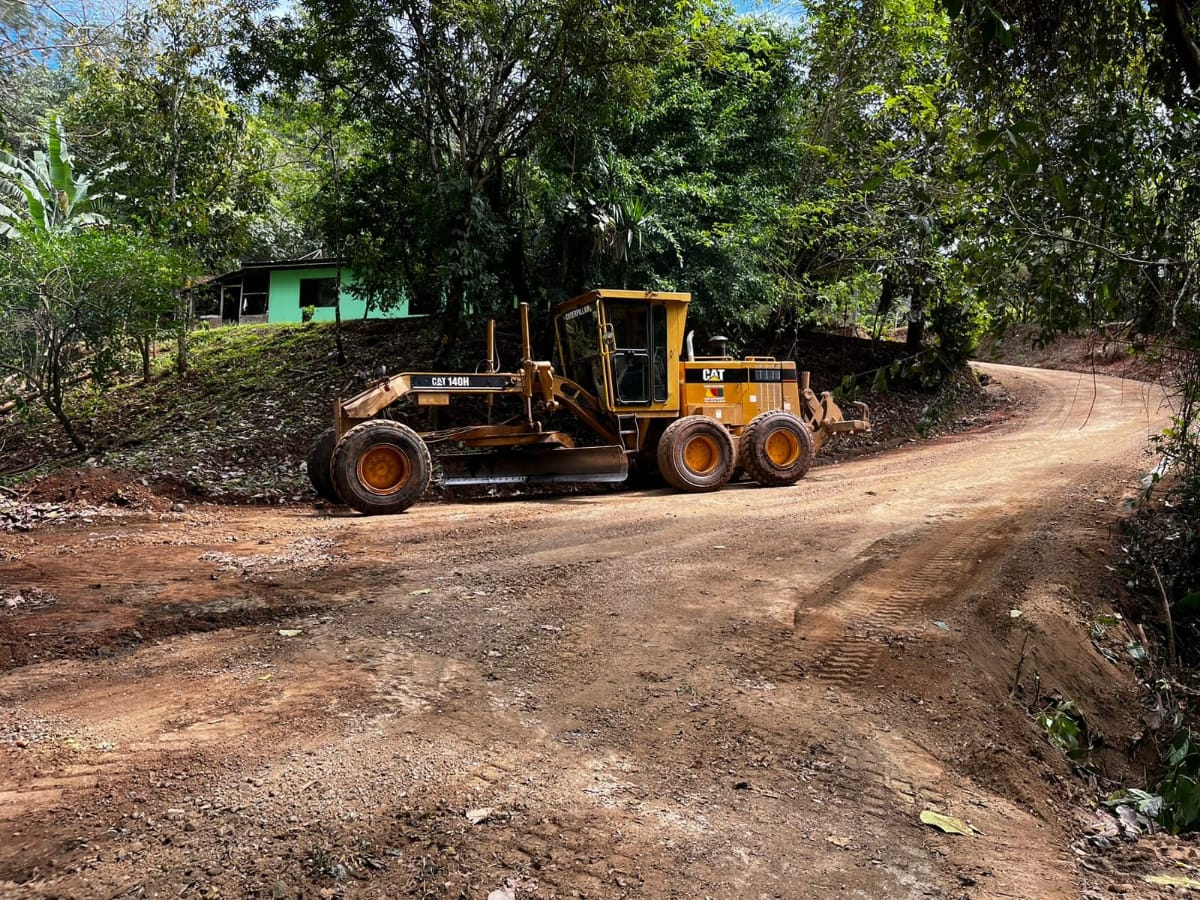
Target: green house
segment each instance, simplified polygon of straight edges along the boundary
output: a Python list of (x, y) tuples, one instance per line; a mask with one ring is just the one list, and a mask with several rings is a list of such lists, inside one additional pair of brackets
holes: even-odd
[[(308, 257), (294, 260), (278, 260), (248, 263), (241, 268), (209, 279), (193, 291), (194, 315), (211, 324), (298, 323), (304, 320), (304, 309), (312, 307), (312, 321), (334, 321), (338, 291), (338, 261), (327, 257)], [(410, 311), (407, 298), (388, 311), (367, 310), (366, 300), (355, 293), (353, 272), (344, 266), (340, 269), (342, 320), (369, 318), (403, 318), (417, 313)]]

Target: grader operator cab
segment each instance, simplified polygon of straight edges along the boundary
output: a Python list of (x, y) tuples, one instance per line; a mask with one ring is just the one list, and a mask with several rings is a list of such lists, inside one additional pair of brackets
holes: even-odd
[[(435, 474), (431, 446), (457, 446), (455, 452), (438, 453), (439, 482), (446, 486), (493, 483), (620, 482), (627, 478), (631, 464), (657, 470), (671, 487), (689, 493), (723, 488), (739, 468), (761, 485), (788, 486), (804, 476), (820, 448), (837, 433), (869, 430), (867, 406), (856, 402), (857, 418), (847, 421), (828, 391), (817, 397), (794, 362), (758, 357), (695, 356), (690, 334), (684, 337), (689, 293), (595, 290), (563, 303), (555, 311), (556, 362), (532, 359), (527, 305), (521, 304), (522, 358), (519, 370), (497, 371), (493, 322), (488, 324), (486, 365), (473, 373), (406, 373), (380, 379), (355, 396), (335, 403), (334, 425), (316, 441), (308, 458), (308, 475), (318, 495), (366, 514), (400, 513), (423, 495)], [(507, 421), (419, 433), (389, 416), (396, 406), (444, 406), (460, 395), (488, 396), (490, 405), (502, 394), (519, 401), (522, 410)], [(596, 437), (596, 446), (577, 446), (571, 434), (547, 428), (540, 415), (568, 413)]]

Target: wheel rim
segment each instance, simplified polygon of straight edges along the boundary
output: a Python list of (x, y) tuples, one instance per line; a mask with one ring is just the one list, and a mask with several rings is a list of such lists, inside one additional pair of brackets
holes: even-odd
[(696, 435), (686, 442), (683, 451), (683, 461), (687, 469), (696, 475), (703, 476), (711, 474), (719, 465), (721, 458), (720, 449), (715, 439), (707, 435)]
[(764, 444), (765, 454), (772, 464), (779, 467), (788, 467), (794, 464), (799, 458), (801, 454), (800, 440), (788, 429), (780, 428), (772, 432), (767, 438)]
[(359, 457), (356, 469), (359, 482), (370, 492), (380, 495), (394, 494), (405, 486), (411, 475), (411, 465), (406, 454), (393, 445), (379, 445), (369, 449)]

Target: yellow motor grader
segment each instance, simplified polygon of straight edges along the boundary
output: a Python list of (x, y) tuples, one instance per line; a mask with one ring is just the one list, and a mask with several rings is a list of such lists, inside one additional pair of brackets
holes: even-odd
[[(817, 397), (795, 362), (766, 357), (728, 358), (721, 343), (718, 356), (696, 356), (685, 330), (689, 293), (594, 290), (558, 305), (555, 311), (556, 363), (532, 359), (528, 305), (521, 304), (522, 360), (517, 371), (497, 371), (494, 321), (487, 324), (487, 360), (476, 373), (405, 373), (378, 379), (357, 395), (335, 402), (334, 425), (315, 442), (307, 462), (309, 479), (320, 496), (367, 514), (400, 513), (422, 497), (435, 474), (431, 445), (455, 448), (436, 457), (441, 485), (625, 481), (633, 464), (658, 471), (670, 486), (684, 492), (715, 491), (726, 485), (738, 469), (762, 485), (789, 486), (805, 475), (819, 449), (837, 433), (870, 430), (866, 405), (856, 402), (857, 418), (847, 420), (828, 391)], [(507, 421), (419, 433), (390, 417), (394, 408), (446, 406), (462, 395), (488, 396), (489, 410), (499, 396), (508, 395), (521, 409)], [(557, 412), (572, 416), (597, 438), (596, 446), (579, 446), (568, 432), (548, 429), (540, 417)]]

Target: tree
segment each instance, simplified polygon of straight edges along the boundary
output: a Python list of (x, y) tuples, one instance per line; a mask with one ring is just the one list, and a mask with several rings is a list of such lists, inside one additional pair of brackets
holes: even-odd
[(1200, 165), (1193, 150), (1200, 135), (1200, 106), (1191, 92), (1196, 33), (1183, 5), (1172, 0), (1150, 4), (1108, 0), (1051, 5), (1014, 1), (987, 4), (975, 1), (946, 3), (956, 20), (956, 72), (979, 100), (977, 178), (988, 185), (985, 238), (977, 246), (980, 270), (1028, 301), (1011, 313), (1035, 316), (1048, 333), (1120, 319), (1133, 323), (1144, 332), (1200, 325), (1197, 309), (1198, 237), (1192, 224), (1200, 213)]
[(806, 43), (810, 65), (800, 129), (802, 181), (811, 186), (789, 212), (791, 260), (800, 292), (838, 298), (850, 325), (861, 316), (878, 331), (886, 324), (907, 319), (910, 350), (917, 352), (924, 346), (927, 321), (939, 348), (957, 357), (970, 349), (982, 328), (981, 307), (971, 280), (963, 277), (962, 245), (971, 238), (976, 189), (962, 167), (969, 154), (970, 103), (956, 82), (947, 58), (951, 42), (948, 22), (936, 0), (877, 0), (873, 2), (826, 1), (809, 4), (811, 26)]
[(607, 112), (636, 92), (638, 77), (664, 46), (671, 6), (660, 0), (644, 0), (620, 6), (596, 0), (306, 0), (298, 15), (271, 19), (254, 33), (249, 51), (236, 60), (242, 82), (337, 102), (328, 114), (342, 121), (360, 121), (369, 130), (368, 151), (345, 175), (343, 208), (348, 232), (347, 252), (363, 287), (378, 306), (386, 306), (406, 295), (442, 311), (446, 340), (452, 342), (463, 314), (486, 313), (531, 295), (522, 244), (520, 172), (551, 131)]
[(533, 197), (541, 216), (527, 243), (535, 251), (533, 273), (546, 287), (570, 294), (589, 284), (624, 284), (691, 291), (694, 297), (691, 313), (699, 327), (729, 334), (737, 343), (749, 329), (763, 326), (783, 299), (784, 284), (774, 276), (771, 255), (778, 247), (778, 212), (797, 192), (795, 131), (799, 58), (798, 35), (784, 27), (739, 20), (726, 10), (714, 9), (679, 24), (680, 50), (659, 62), (642, 103), (616, 109), (612, 122), (586, 120), (546, 143), (535, 159), (544, 172)]
[(83, 54), (77, 64), (81, 86), (68, 103), (67, 121), (85, 155), (104, 172), (103, 186), (114, 198), (114, 216), (195, 255), (206, 268), (230, 266), (254, 244), (256, 228), (270, 217), (262, 212), (271, 209), (271, 136), (244, 107), (233, 100), (219, 76), (219, 59), (245, 6), (233, 0), (158, 0), (125, 22), (120, 39), (103, 52)]
[[(245, 252), (272, 243), (262, 232), (270, 231), (275, 207), (271, 204), (271, 137), (245, 108), (233, 100), (220, 77), (219, 64), (236, 22), (249, 13), (249, 5), (238, 0), (159, 0), (125, 22), (121, 37), (108, 52), (82, 56), (78, 68), (83, 87), (70, 101), (68, 120), (93, 159), (107, 171), (103, 187), (122, 199), (114, 212), (126, 223), (192, 256), (207, 270), (232, 267)], [(174, 318), (177, 328), (177, 368), (186, 370), (190, 308), (181, 292)]]
[(49, 119), (46, 136), (47, 150), (36, 150), (29, 158), (21, 158), (0, 151), (0, 237), (16, 237), (23, 222), (45, 233), (69, 231), (93, 225), (106, 224), (108, 220), (94, 210), (98, 196), (93, 193), (91, 178), (75, 172), (65, 133), (59, 118), (52, 114)]
[[(991, 280), (1010, 301), (1000, 305), (1006, 318), (1036, 321), (1048, 339), (1064, 331), (1119, 323), (1143, 335), (1158, 335), (1172, 373), (1175, 419), (1156, 441), (1169, 474), (1150, 528), (1135, 529), (1131, 557), (1154, 569), (1151, 593), (1187, 602), (1175, 607), (1176, 624), (1193, 617), (1200, 575), (1200, 432), (1200, 229), (1200, 160), (1194, 151), (1200, 139), (1200, 59), (1191, 3), (1179, 1), (1083, 0), (1073, 3), (1044, 4), (1021, 0), (945, 0), (955, 22), (956, 70), (978, 104), (976, 176), (982, 186), (981, 228), (972, 248), (974, 276)], [(1153, 532), (1171, 533), (1165, 542)]]
[(23, 155), (27, 140), (36, 140), (47, 109), (58, 108), (71, 88), (70, 63), (75, 53), (95, 50), (104, 46), (130, 8), (129, 2), (56, 2), (52, 0), (0, 0), (0, 145)]
[(68, 388), (85, 378), (101, 382), (112, 374), (128, 341), (154, 328), (159, 318), (171, 310), (186, 268), (180, 256), (148, 239), (117, 229), (97, 229), (79, 232), (51, 231), (25, 226), (16, 238), (0, 244), (0, 361), (0, 372), (17, 377), (27, 398), (39, 401), (56, 419), (75, 448), (83, 451), (87, 445), (72, 419)]

